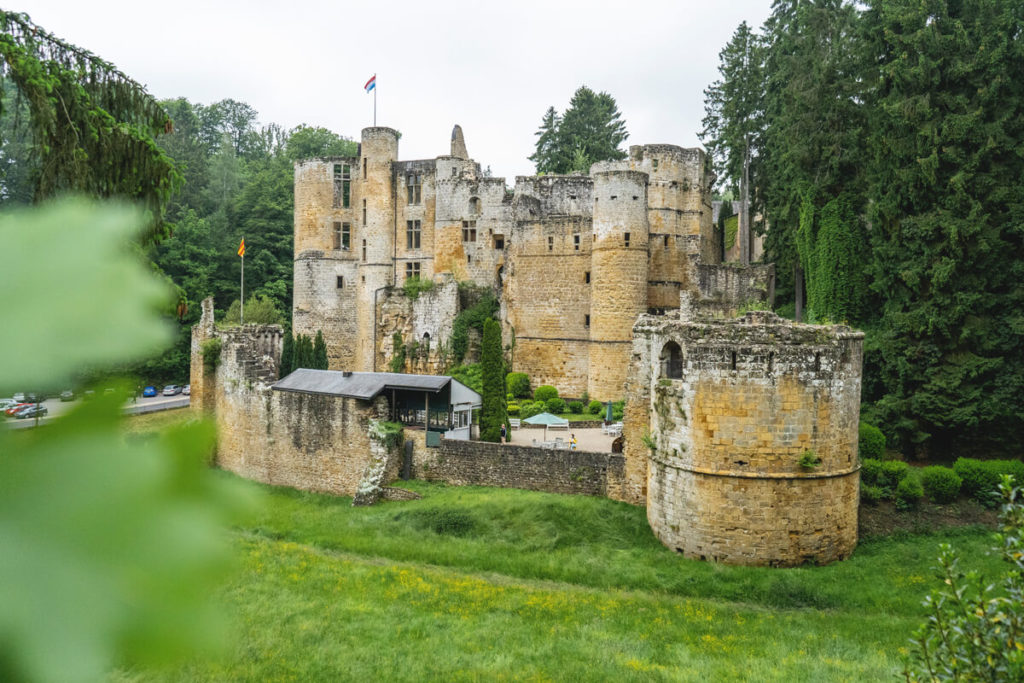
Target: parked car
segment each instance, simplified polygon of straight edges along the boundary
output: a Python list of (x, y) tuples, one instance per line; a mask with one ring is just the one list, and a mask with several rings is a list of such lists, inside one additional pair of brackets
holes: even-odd
[(31, 403), (38, 403), (46, 400), (47, 397), (43, 394), (39, 393), (26, 393), (25, 397), (25, 401)]
[(142, 393), (143, 397), (153, 397), (157, 396), (157, 390), (155, 386), (149, 385), (144, 388)]
[(14, 416), (18, 419), (22, 419), (40, 416), (44, 416), (48, 413), (48, 409), (41, 404), (35, 403), (37, 404), (29, 404), (25, 407), (17, 412)]
[(0, 399), (0, 411), (5, 411), (9, 408), (19, 403), (12, 398), (6, 398), (4, 399)]
[(8, 416), (13, 416), (19, 411), (27, 406), (32, 405), (24, 402), (21, 402), (7, 408), (3, 413)]
[(166, 385), (163, 391), (163, 396), (171, 396), (180, 394), (182, 391), (182, 387), (178, 385)]
[(63, 390), (60, 395), (60, 401), (63, 402), (73, 401), (75, 399), (75, 395), (73, 390)]
[(190, 384), (186, 385), (185, 385), (182, 391), (183, 396), (184, 395), (190, 395)]

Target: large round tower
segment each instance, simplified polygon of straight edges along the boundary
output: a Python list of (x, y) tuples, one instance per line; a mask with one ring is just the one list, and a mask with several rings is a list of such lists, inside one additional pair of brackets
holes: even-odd
[(394, 266), (395, 194), (392, 168), (398, 154), (398, 131), (385, 127), (373, 127), (362, 130), (359, 165), (357, 203), (358, 242), (354, 247), (358, 256), (359, 295), (357, 309), (359, 324), (359, 371), (373, 371), (375, 350), (374, 335), (374, 313), (378, 292), (394, 283)]
[(685, 319), (645, 316), (637, 323), (627, 419), (627, 459), (647, 458), (647, 515), (655, 534), (668, 546), (689, 557), (735, 564), (790, 566), (811, 562), (821, 564), (849, 557), (857, 542), (859, 490), (858, 431), (863, 334), (843, 326), (820, 326), (794, 323), (760, 310), (736, 319)]
[(622, 399), (631, 349), (632, 327), (636, 320), (647, 308), (648, 252), (647, 173), (628, 170), (592, 170), (594, 206), (593, 215), (588, 393), (591, 398), (604, 401)]

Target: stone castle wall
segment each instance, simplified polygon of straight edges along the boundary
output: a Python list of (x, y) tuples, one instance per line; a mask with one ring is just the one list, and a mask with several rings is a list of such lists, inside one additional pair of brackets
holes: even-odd
[(567, 494), (581, 494), (614, 498), (621, 487), (623, 460), (621, 455), (562, 450), (554, 451), (529, 447), (474, 441), (442, 440), (439, 448), (424, 448), (420, 440), (414, 443), (413, 476), (418, 479), (443, 482), (453, 485), (470, 485), (493, 486)]
[(395, 356), (394, 333), (400, 334), (406, 351), (406, 365), (399, 371), (423, 374), (441, 374), (445, 361), (441, 354), (450, 342), (448, 338), (459, 309), (459, 295), (457, 283), (452, 277), (446, 275), (438, 278), (432, 290), (420, 292), (416, 299), (410, 299), (402, 289), (394, 289), (382, 297), (377, 309), (376, 360), (376, 371), (391, 372), (390, 363)]
[[(742, 564), (795, 565), (807, 562), (824, 563), (848, 557), (857, 542), (858, 472), (857, 448), (863, 334), (841, 326), (827, 327), (793, 324), (767, 312), (752, 312), (739, 319), (720, 321), (643, 317), (635, 328), (634, 357), (627, 418), (627, 473), (647, 459), (647, 507), (650, 524), (663, 543), (690, 557)], [(807, 454), (821, 461), (812, 469), (801, 468), (800, 459)]]

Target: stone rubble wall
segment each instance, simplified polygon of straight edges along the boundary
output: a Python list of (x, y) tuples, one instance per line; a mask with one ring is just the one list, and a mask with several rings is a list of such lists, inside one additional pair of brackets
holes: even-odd
[[(398, 331), (406, 348), (406, 364), (401, 371), (423, 374), (441, 374), (446, 362), (441, 353), (448, 344), (453, 322), (459, 311), (459, 298), (458, 285), (450, 275), (445, 274), (437, 279), (432, 290), (421, 292), (415, 300), (411, 300), (401, 289), (390, 290), (380, 300), (377, 311), (377, 371), (390, 372), (395, 352), (393, 334)], [(416, 346), (415, 358), (411, 350), (415, 342)]]
[[(476, 441), (442, 440), (439, 448), (425, 448), (419, 441), (414, 448), (413, 473), (414, 478), (462, 486), (469, 485), (492, 486), (567, 494), (580, 494), (614, 498), (621, 485), (623, 461), (621, 456), (607, 453), (561, 450), (555, 451), (537, 448)], [(406, 430), (407, 438), (411, 430)]]
[(770, 308), (774, 301), (775, 273), (774, 264), (760, 264), (745, 266), (735, 264), (717, 265), (699, 264), (697, 268), (698, 286), (702, 297), (697, 301), (701, 314), (712, 317), (735, 317), (744, 306), (752, 306), (762, 305)]

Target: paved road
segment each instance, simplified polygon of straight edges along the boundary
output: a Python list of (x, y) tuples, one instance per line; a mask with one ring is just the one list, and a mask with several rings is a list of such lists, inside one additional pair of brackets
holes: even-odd
[[(126, 414), (140, 414), (190, 406), (190, 396), (180, 395), (166, 397), (159, 395), (155, 397), (139, 397), (136, 402), (128, 402), (123, 409)], [(63, 402), (58, 398), (49, 398), (41, 403), (48, 409), (48, 415), (39, 419), (39, 424), (45, 424), (53, 418), (57, 417), (78, 405), (80, 399), (68, 402)], [(14, 429), (31, 427), (36, 425), (35, 418), (17, 419), (2, 416), (0, 420), (0, 425)]]

